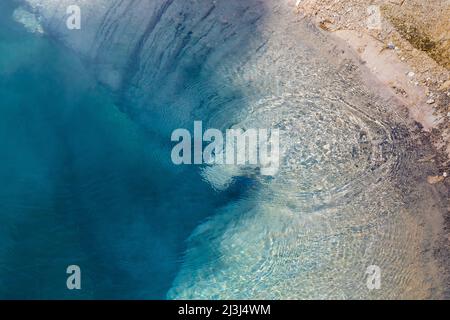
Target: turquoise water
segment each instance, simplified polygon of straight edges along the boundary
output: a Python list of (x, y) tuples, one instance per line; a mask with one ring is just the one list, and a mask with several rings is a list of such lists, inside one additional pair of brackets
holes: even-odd
[[(178, 270), (187, 237), (202, 220), (229, 197), (233, 196), (232, 191), (219, 197), (210, 187), (199, 178), (195, 169), (174, 167), (170, 162), (170, 139), (161, 140), (148, 130), (144, 130), (131, 120), (114, 105), (109, 94), (95, 83), (79, 59), (47, 38), (28, 33), (18, 24), (11, 20), (12, 6), (2, 0), (0, 7), (0, 241), (0, 298), (164, 298)], [(69, 291), (66, 287), (66, 267), (74, 263), (82, 268), (82, 291)]]

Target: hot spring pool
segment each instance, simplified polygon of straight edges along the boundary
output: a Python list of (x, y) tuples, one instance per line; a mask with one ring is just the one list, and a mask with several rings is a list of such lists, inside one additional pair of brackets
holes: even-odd
[[(442, 197), (426, 183), (426, 175), (437, 170), (431, 164), (418, 161), (432, 152), (403, 111), (361, 79), (368, 73), (340, 44), (297, 16), (285, 2), (266, 0), (195, 1), (167, 0), (143, 1), (62, 1), (30, 0), (21, 2), (40, 22), (45, 34), (31, 33), (11, 18), (18, 3), (2, 0), (0, 8), (0, 298), (116, 298), (135, 299), (224, 298), (251, 299), (354, 298), (440, 298), (445, 290), (441, 266), (431, 252), (444, 210)], [(172, 163), (170, 134), (177, 128), (190, 128), (197, 119), (211, 128), (279, 128), (282, 154), (279, 172), (269, 179), (250, 170), (229, 170), (219, 166), (177, 166)], [(65, 23), (68, 2), (80, 4), (85, 21), (80, 31), (67, 30)], [(82, 290), (70, 291), (66, 289), (66, 266), (76, 264), (82, 268)], [(382, 272), (381, 290), (367, 290), (366, 269), (375, 264)], [(230, 185), (216, 184), (226, 178)]]

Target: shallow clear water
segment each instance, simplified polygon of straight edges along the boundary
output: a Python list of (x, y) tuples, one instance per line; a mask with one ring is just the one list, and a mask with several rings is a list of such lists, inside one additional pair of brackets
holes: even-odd
[[(425, 182), (425, 175), (437, 172), (431, 165), (417, 161), (429, 154), (403, 113), (362, 80), (368, 72), (330, 38), (299, 17), (286, 4), (271, 0), (227, 1), (92, 1), (84, 9), (89, 18), (82, 33), (71, 33), (64, 27), (64, 0), (58, 7), (51, 1), (28, 1), (42, 4), (39, 10), (47, 37), (28, 34), (8, 18), (12, 11), (3, 4), (0, 59), (1, 145), (0, 193), (2, 246), (0, 252), (1, 294), (6, 297), (181, 298), (418, 298), (441, 297), (443, 283), (433, 254), (436, 218), (440, 218), (442, 199)], [(194, 120), (201, 120), (210, 127), (277, 128), (281, 130), (282, 161), (279, 173), (273, 178), (262, 177), (247, 168), (173, 166), (170, 161), (170, 134), (174, 128), (191, 128)], [(75, 293), (65, 290), (65, 268), (69, 264), (79, 264), (83, 271), (83, 290)], [(382, 290), (370, 291), (366, 285), (366, 267), (375, 264), (382, 268)], [(214, 183), (225, 176), (235, 182), (227, 189)], [(55, 39), (72, 50), (64, 49), (48, 39)], [(84, 58), (82, 64), (71, 51)]]

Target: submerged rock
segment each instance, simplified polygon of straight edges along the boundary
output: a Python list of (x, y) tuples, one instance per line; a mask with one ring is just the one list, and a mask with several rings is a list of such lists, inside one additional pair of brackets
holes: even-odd
[(43, 34), (44, 32), (43, 28), (39, 20), (39, 19), (34, 13), (30, 12), (23, 7), (20, 7), (15, 10), (13, 14), (13, 18), (18, 22), (22, 24), (29, 32)]

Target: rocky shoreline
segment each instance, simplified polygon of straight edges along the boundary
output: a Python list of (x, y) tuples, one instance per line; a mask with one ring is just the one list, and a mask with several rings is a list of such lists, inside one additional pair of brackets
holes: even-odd
[[(450, 22), (444, 18), (450, 16), (450, 5), (448, 1), (387, 0), (375, 1), (365, 0), (361, 1), (323, 0), (301, 0), (294, 4), (297, 13), (311, 19), (321, 28), (344, 40), (359, 56), (362, 61), (383, 84), (387, 86), (408, 109), (412, 117), (423, 126), (424, 130), (432, 136), (434, 146), (441, 152), (450, 157), (450, 59), (449, 55), (450, 49)], [(449, 160), (440, 159), (445, 164), (441, 169), (448, 169)], [(376, 10), (380, 10), (378, 19)], [(369, 12), (374, 7), (375, 12)]]

